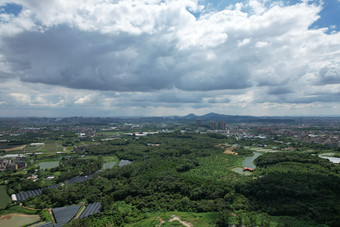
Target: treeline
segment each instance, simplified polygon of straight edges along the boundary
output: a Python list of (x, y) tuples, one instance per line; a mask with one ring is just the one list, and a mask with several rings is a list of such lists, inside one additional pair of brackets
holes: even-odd
[(301, 218), (305, 220), (311, 220), (317, 223), (323, 223), (332, 226), (337, 226), (340, 222), (340, 168), (327, 160), (322, 159), (308, 154), (281, 152), (283, 153), (268, 153), (261, 156), (255, 160), (257, 167), (257, 179), (238, 186), (237, 191), (248, 197), (254, 210), (260, 210), (274, 216), (292, 216)]
[[(133, 137), (114, 141), (110, 141), (99, 146), (90, 146), (86, 151), (93, 155), (100, 154), (115, 154), (118, 158), (132, 160), (134, 164), (107, 170), (92, 179), (82, 183), (69, 185), (50, 190), (45, 190), (43, 195), (25, 201), (24, 205), (33, 206), (37, 208), (58, 207), (86, 201), (88, 203), (101, 202), (103, 206), (102, 213), (73, 222), (73, 226), (101, 226), (110, 225), (119, 226), (125, 223), (132, 223), (145, 218), (145, 214), (151, 212), (181, 211), (188, 212), (220, 212), (218, 224), (223, 225), (229, 218), (222, 214), (234, 212), (239, 214), (252, 212), (268, 214), (274, 216), (290, 216), (299, 218), (312, 223), (321, 223), (335, 226), (339, 223), (340, 203), (340, 189), (339, 167), (325, 160), (306, 154), (301, 154), (293, 152), (277, 153), (267, 153), (256, 160), (257, 168), (251, 177), (242, 176), (230, 171), (226, 164), (225, 171), (229, 171), (230, 177), (220, 178), (213, 174), (204, 174), (204, 170), (200, 171), (201, 175), (189, 174), (195, 170), (201, 168), (200, 161), (223, 154), (224, 149), (216, 145), (225, 143), (233, 144), (233, 140), (223, 136), (192, 134), (170, 133), (144, 137), (137, 139)], [(86, 166), (99, 165), (100, 159), (83, 162), (67, 160), (59, 167), (67, 172), (78, 169), (77, 173), (85, 171)], [(247, 150), (240, 147), (239, 152), (247, 155)]]
[[(185, 135), (184, 139), (182, 134), (167, 134), (163, 135), (150, 136), (149, 138), (131, 139), (119, 145), (116, 141), (107, 143), (111, 153), (116, 155), (120, 158), (128, 159), (134, 161), (133, 165), (110, 169), (91, 180), (79, 184), (69, 185), (55, 189), (45, 191), (43, 195), (34, 198), (25, 202), (26, 205), (33, 205), (40, 208), (70, 205), (85, 200), (89, 203), (99, 201), (103, 204), (104, 213), (99, 214), (99, 219), (118, 220), (130, 223), (134, 218), (134, 212), (121, 218), (109, 218), (110, 214), (115, 217), (118, 211), (113, 209), (119, 201), (131, 209), (142, 213), (160, 211), (169, 211), (216, 212), (231, 209), (236, 196), (233, 187), (229, 182), (218, 179), (205, 179), (203, 182), (201, 178), (183, 174), (199, 165), (197, 158), (209, 156), (213, 154), (220, 154), (224, 151), (215, 145), (225, 141), (225, 136), (220, 139), (213, 138), (208, 135)], [(97, 153), (94, 146), (87, 150), (93, 154)], [(151, 147), (149, 144), (157, 142), (160, 146)], [(96, 217), (87, 218), (89, 225)], [(99, 154), (105, 150), (100, 148)]]
[[(55, 172), (60, 172), (60, 175), (56, 179), (56, 183), (64, 182), (66, 180), (79, 175), (88, 175), (102, 168), (103, 162), (101, 156), (96, 159), (81, 159), (72, 157), (74, 158), (63, 158), (60, 162), (60, 166), (50, 169), (51, 174)], [(30, 172), (26, 174), (12, 174), (8, 173), (1, 176), (3, 181), (6, 181), (7, 190), (8, 194), (12, 194), (30, 190), (38, 189), (46, 186), (43, 181), (42, 176), (46, 176), (46, 172), (37, 172), (39, 178), (36, 182), (25, 178), (32, 175), (32, 171), (28, 171)], [(50, 185), (54, 182), (50, 182), (49, 181)]]

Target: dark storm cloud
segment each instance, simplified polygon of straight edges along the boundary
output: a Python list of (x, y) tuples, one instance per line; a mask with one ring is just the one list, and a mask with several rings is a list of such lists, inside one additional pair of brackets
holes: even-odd
[(175, 47), (176, 43), (169, 41), (155, 35), (131, 35), (124, 33), (116, 35), (104, 35), (99, 33), (83, 32), (65, 25), (54, 27), (44, 32), (24, 32), (14, 37), (6, 38), (3, 52), (10, 64), (22, 81), (58, 85), (73, 88), (96, 90), (135, 91), (148, 91), (168, 89), (175, 87), (185, 90), (196, 90), (200, 91), (226, 89), (235, 89), (244, 88), (249, 86), (246, 69), (227, 62), (222, 67), (218, 67), (206, 61), (205, 53), (199, 51), (189, 54), (180, 51)]
[(134, 37), (123, 34), (113, 37), (87, 32), (83, 32), (64, 26), (58, 26), (43, 33), (37, 32), (25, 32), (15, 37), (6, 39), (6, 43), (4, 51), (8, 61), (12, 63), (12, 67), (16, 69), (21, 80), (29, 82), (38, 82), (48, 84), (60, 85), (66, 87), (99, 90), (133, 91), (156, 90), (173, 86), (172, 78), (168, 76), (159, 76), (164, 70), (155, 62), (148, 62), (164, 56), (164, 51), (160, 50), (161, 46), (154, 46), (159, 52), (158, 56), (153, 49), (144, 46), (142, 41), (143, 37)]
[(272, 87), (274, 88), (270, 88), (268, 94), (271, 95), (279, 95), (283, 94), (292, 93), (292, 89), (291, 88), (283, 87)]

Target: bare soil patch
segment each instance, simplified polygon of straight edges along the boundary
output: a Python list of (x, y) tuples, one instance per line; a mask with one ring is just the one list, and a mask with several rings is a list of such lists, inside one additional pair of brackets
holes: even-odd
[(21, 217), (33, 217), (37, 219), (38, 220), (40, 219), (39, 215), (29, 215), (17, 213), (10, 213), (12, 214), (7, 214), (3, 216), (0, 217), (0, 220), (9, 219), (9, 218), (14, 216)]
[(222, 153), (226, 154), (230, 154), (238, 156), (238, 153), (234, 152), (233, 150), (237, 149), (235, 148), (237, 147), (226, 145), (221, 144), (217, 145), (217, 146), (222, 148), (226, 150)]
[(21, 146), (14, 147), (12, 148), (4, 149), (6, 153), (7, 152), (19, 150), (23, 150), (26, 146), (27, 145), (23, 145)]
[(178, 221), (183, 225), (186, 227), (193, 227), (193, 224), (189, 222), (185, 221), (183, 221), (180, 219), (181, 218), (175, 215), (170, 216), (172, 217), (169, 221), (169, 222)]

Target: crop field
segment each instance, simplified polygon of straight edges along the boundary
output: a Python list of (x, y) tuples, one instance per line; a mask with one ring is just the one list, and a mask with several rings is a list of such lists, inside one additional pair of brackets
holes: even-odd
[(59, 161), (53, 161), (49, 162), (40, 162), (39, 165), (40, 169), (42, 170), (54, 168), (59, 166)]
[(256, 152), (261, 152), (259, 153), (263, 152), (261, 153), (274, 152), (278, 152), (278, 150), (267, 149), (263, 148), (255, 147), (250, 147), (247, 149), (249, 149)]
[(7, 215), (0, 217), (0, 226), (7, 226), (16, 227), (25, 226), (31, 223), (37, 222), (40, 218), (39, 215), (34, 215), (16, 214), (7, 214)]
[(0, 186), (0, 209), (2, 209), (6, 208), (7, 205), (10, 201), (11, 203), (11, 200), (6, 191), (6, 187), (1, 185)]
[(52, 143), (46, 143), (43, 148), (43, 150), (46, 150), (48, 152), (62, 152), (63, 150), (63, 146), (59, 143), (56, 142)]

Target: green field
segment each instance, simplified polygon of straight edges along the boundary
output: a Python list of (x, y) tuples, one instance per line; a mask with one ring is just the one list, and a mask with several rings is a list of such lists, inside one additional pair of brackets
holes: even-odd
[(172, 221), (170, 220), (174, 218), (174, 216), (178, 217), (181, 221), (190, 222), (193, 226), (202, 227), (215, 226), (218, 215), (217, 213), (201, 213), (181, 212), (168, 212), (164, 213), (160, 213), (148, 214), (149, 217), (138, 222), (130, 224), (126, 224), (125, 226), (143, 227), (156, 226), (160, 226), (160, 223), (163, 222), (161, 226), (184, 226), (178, 222), (180, 221)]
[(11, 202), (11, 200), (6, 191), (6, 186), (4, 186), (0, 185), (0, 209), (2, 209), (6, 208), (7, 204)]
[(105, 163), (104, 162), (103, 167), (104, 170), (113, 168), (117, 163), (118, 162), (113, 162), (115, 161), (111, 162)]
[(0, 226), (7, 226), (16, 227), (25, 226), (29, 224), (37, 222), (40, 219), (38, 215), (31, 215), (13, 214), (10, 214), (0, 217)]
[(189, 174), (187, 175), (203, 178), (212, 178), (224, 180), (236, 180), (240, 177), (237, 173), (230, 171), (235, 167), (242, 167), (242, 160), (245, 158), (229, 154), (219, 154), (206, 157), (202, 157), (198, 158), (199, 164), (197, 168), (192, 169), (184, 174)]
[(40, 162), (39, 165), (40, 169), (42, 170), (54, 168), (59, 166), (59, 161), (53, 161), (49, 162)]
[[(202, 213), (184, 212), (175, 212), (155, 213), (147, 214), (148, 217), (140, 221), (133, 223), (123, 225), (129, 227), (138, 227), (161, 226), (185, 226), (176, 220), (172, 220), (175, 218), (197, 227), (202, 227), (215, 226), (219, 216), (217, 212)], [(279, 216), (275, 217), (264, 214), (257, 214), (250, 212), (252, 213), (233, 214), (229, 213), (228, 216), (229, 224), (239, 224), (242, 222), (243, 226), (280, 226), (309, 227), (315, 226), (322, 227), (326, 225), (309, 224), (303, 221), (298, 220), (294, 218), (285, 216)]]

